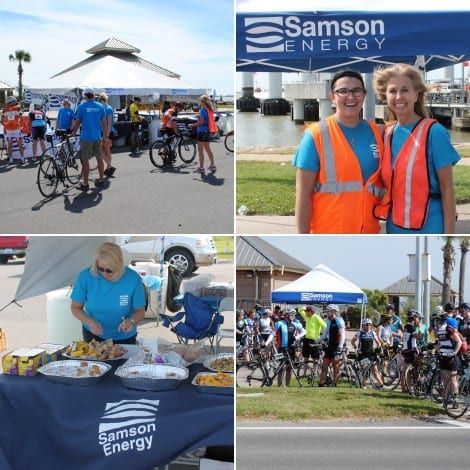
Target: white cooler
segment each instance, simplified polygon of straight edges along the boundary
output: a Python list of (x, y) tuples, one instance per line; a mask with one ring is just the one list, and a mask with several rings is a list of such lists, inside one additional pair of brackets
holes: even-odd
[(82, 325), (80, 321), (74, 317), (71, 311), (71, 300), (70, 295), (72, 289), (68, 288), (49, 292), (46, 294), (47, 300), (47, 342), (55, 344), (61, 344), (66, 345), (70, 344), (74, 341), (82, 339)]

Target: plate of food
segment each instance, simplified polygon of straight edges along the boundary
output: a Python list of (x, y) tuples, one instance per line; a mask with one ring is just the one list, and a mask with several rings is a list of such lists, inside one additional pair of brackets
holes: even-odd
[(112, 367), (108, 364), (97, 361), (73, 360), (64, 360), (51, 362), (39, 368), (38, 372), (45, 376), (49, 381), (61, 384), (79, 386), (87, 386), (95, 384), (101, 381), (103, 377)]
[(180, 385), (181, 381), (186, 380), (189, 375), (188, 369), (184, 367), (167, 364), (136, 364), (132, 365), (119, 367), (115, 372), (116, 376), (120, 377), (121, 381), (125, 387), (141, 390), (160, 391), (174, 390)]
[(207, 356), (203, 362), (203, 366), (208, 369), (215, 372), (227, 372), (234, 373), (234, 355), (231, 353), (222, 353), (220, 354)]
[(203, 393), (226, 395), (232, 395), (234, 392), (234, 378), (233, 374), (222, 372), (199, 372), (194, 378), (192, 382), (198, 392)]
[(125, 356), (128, 351), (126, 348), (119, 344), (114, 344), (112, 338), (101, 342), (94, 340), (88, 342), (80, 340), (72, 342), (63, 354), (64, 357), (71, 359), (107, 361), (111, 361), (125, 359)]

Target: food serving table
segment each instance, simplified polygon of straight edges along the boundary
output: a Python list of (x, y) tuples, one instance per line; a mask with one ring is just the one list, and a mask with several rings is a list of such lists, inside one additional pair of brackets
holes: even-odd
[(30, 377), (0, 375), (0, 469), (5, 470), (46, 470), (65, 469), (70, 470), (147, 469), (169, 463), (182, 454), (201, 447), (222, 446), (234, 446), (234, 396), (199, 393), (191, 383), (194, 376), (204, 368), (198, 363), (189, 367), (189, 378), (183, 382), (177, 390), (161, 392), (136, 390), (125, 388), (114, 374), (115, 367), (105, 375), (100, 383), (85, 388), (52, 383), (40, 374)]

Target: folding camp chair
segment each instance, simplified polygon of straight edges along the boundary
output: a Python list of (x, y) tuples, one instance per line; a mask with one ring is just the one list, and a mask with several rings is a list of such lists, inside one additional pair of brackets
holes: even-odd
[[(215, 342), (215, 352), (217, 355), (220, 351), (221, 342), (223, 339), (234, 340), (234, 318), (232, 324), (227, 327), (229, 328), (222, 328), (223, 321), (219, 323), (219, 327), (217, 331)], [(221, 301), (218, 308), (219, 316), (220, 314), (225, 321), (224, 312), (229, 313), (234, 317), (234, 297), (224, 297)]]
[(173, 316), (167, 315), (160, 315), (163, 321), (163, 326), (170, 327), (172, 331), (176, 334), (180, 343), (188, 344), (189, 340), (197, 341), (208, 338), (210, 344), (210, 348), (213, 353), (214, 349), (214, 342), (219, 326), (223, 321), (223, 316), (219, 315), (218, 309), (215, 309), (210, 305), (201, 299), (188, 292), (184, 294), (183, 303), (183, 310), (177, 313)]

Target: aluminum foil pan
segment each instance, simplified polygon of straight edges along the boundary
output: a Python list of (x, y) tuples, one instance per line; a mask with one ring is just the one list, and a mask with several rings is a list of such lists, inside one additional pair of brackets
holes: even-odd
[(65, 360), (52, 362), (38, 368), (38, 372), (44, 375), (50, 381), (56, 383), (75, 386), (89, 386), (100, 382), (105, 374), (111, 369), (111, 365), (101, 362), (95, 361), (73, 360)]
[[(203, 362), (203, 366), (208, 369), (212, 371), (216, 372), (220, 371), (234, 373), (234, 354), (230, 353), (222, 353), (220, 354), (207, 356)], [(232, 368), (227, 368), (223, 367), (224, 362), (226, 364), (231, 362)]]
[(187, 368), (183, 367), (165, 364), (134, 364), (136, 365), (122, 366), (115, 371), (116, 376), (120, 377), (122, 383), (125, 387), (139, 390), (160, 391), (174, 390), (179, 386), (182, 380), (186, 380), (189, 376), (189, 372)]
[(230, 386), (222, 386), (206, 385), (202, 385), (198, 384), (199, 377), (203, 375), (205, 376), (210, 375), (214, 376), (218, 373), (210, 372), (199, 372), (194, 378), (191, 383), (195, 386), (196, 390), (201, 393), (215, 394), (222, 395), (233, 395), (234, 391), (234, 385)]

